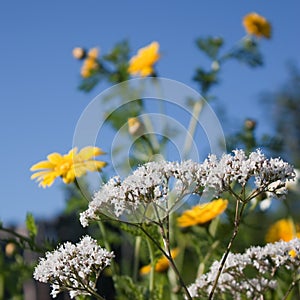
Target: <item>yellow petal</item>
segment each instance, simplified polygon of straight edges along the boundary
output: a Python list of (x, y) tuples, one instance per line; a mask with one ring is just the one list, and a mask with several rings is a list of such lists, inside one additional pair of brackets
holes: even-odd
[(77, 151), (78, 151), (77, 147), (76, 147), (72, 149), (67, 153), (69, 154), (65, 154), (64, 157), (63, 155), (64, 159), (72, 159), (77, 155)]
[(98, 171), (103, 168), (106, 164), (105, 162), (93, 160), (91, 161), (87, 161), (80, 164), (77, 164), (75, 165), (76, 173), (78, 172), (77, 169), (83, 168), (87, 170), (92, 172), (97, 171)]
[(49, 171), (45, 170), (44, 171), (40, 171), (35, 173), (31, 175), (31, 179), (34, 179), (38, 177), (42, 177), (49, 173)]
[(104, 154), (104, 153), (101, 148), (96, 147), (89, 146), (82, 148), (78, 154), (79, 155), (81, 159), (85, 160), (89, 160), (89, 159), (94, 157), (97, 156)]
[(62, 176), (62, 178), (64, 183), (67, 184), (74, 182), (75, 178), (75, 175), (74, 168), (71, 168), (67, 173)]
[(52, 153), (48, 155), (47, 158), (49, 161), (51, 163), (55, 165), (60, 162), (63, 158), (61, 154), (57, 153)]
[(145, 275), (149, 273), (150, 273), (151, 269), (151, 265), (145, 265), (147, 266), (143, 266), (140, 270), (140, 274), (142, 275)]
[(86, 164), (76, 164), (75, 166), (74, 164), (73, 171), (73, 172), (75, 176), (76, 177), (78, 178), (86, 174), (87, 170), (86, 166), (84, 165)]
[(53, 164), (51, 162), (47, 161), (43, 161), (39, 162), (33, 165), (30, 169), (32, 171), (38, 170), (41, 169), (51, 169), (53, 168)]
[(192, 209), (186, 211), (178, 218), (177, 219), (178, 225), (181, 227), (187, 227), (199, 224), (204, 224), (210, 221), (222, 213), (226, 209), (228, 204), (228, 200), (225, 200), (221, 198), (220, 199), (214, 200), (208, 203), (203, 204), (192, 207)]
[(41, 181), (39, 185), (43, 187), (44, 188), (48, 186), (49, 188), (52, 185), (56, 178), (57, 177), (49, 174), (49, 176), (45, 176), (43, 180), (44, 181)]

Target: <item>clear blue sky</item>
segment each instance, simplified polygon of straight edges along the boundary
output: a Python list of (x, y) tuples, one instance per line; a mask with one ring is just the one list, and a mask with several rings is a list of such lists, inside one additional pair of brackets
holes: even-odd
[(224, 37), (228, 47), (245, 35), (241, 23), (243, 16), (254, 10), (264, 16), (272, 22), (274, 34), (270, 41), (262, 40), (262, 51), (265, 57), (265, 66), (255, 71), (237, 63), (229, 63), (222, 72), (222, 82), (215, 90), (218, 100), (226, 109), (227, 114), (240, 121), (247, 117), (257, 118), (266, 129), (268, 116), (265, 116), (258, 96), (262, 91), (275, 91), (287, 78), (286, 64), (289, 59), (300, 65), (300, 20), (299, 16), (300, 4), (299, 0), (281, 1), (246, 0), (242, 1), (227, 0), (195, 1), (91, 1), (17, 1), (1, 1), (0, 8), (0, 83), (1, 115), (0, 119), (1, 153), (1, 200), (0, 219), (6, 223), (23, 221), (27, 212), (31, 212), (37, 217), (52, 217), (64, 208), (64, 197), (61, 184), (57, 181), (51, 188), (45, 189), (39, 188), (35, 182), (30, 180), (30, 166), (55, 151), (65, 154), (72, 146), (72, 140), (75, 126), (85, 106), (100, 92), (102, 87), (98, 87), (89, 94), (85, 94), (77, 90), (80, 64), (72, 58), (71, 51), (76, 46), (94, 47), (98, 45), (105, 54), (120, 40), (128, 39), (134, 52), (139, 48), (155, 40), (159, 42), (163, 56), (156, 68), (161, 76), (180, 81), (196, 88), (191, 79), (196, 67), (204, 64), (204, 58), (195, 47), (195, 39), (200, 36), (215, 35)]

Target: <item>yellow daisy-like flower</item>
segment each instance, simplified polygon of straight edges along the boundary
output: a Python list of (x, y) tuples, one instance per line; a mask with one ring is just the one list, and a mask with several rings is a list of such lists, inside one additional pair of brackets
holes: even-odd
[(287, 242), (293, 239), (294, 238), (300, 238), (300, 228), (299, 224), (294, 225), (291, 219), (280, 219), (272, 225), (271, 225), (266, 234), (266, 235), (265, 239), (267, 243), (271, 243), (276, 242), (282, 240)]
[(105, 162), (99, 161), (92, 159), (96, 156), (102, 155), (104, 153), (100, 148), (96, 147), (89, 146), (82, 149), (77, 154), (77, 149), (76, 147), (70, 150), (68, 154), (62, 155), (58, 153), (52, 153), (47, 156), (48, 160), (42, 161), (32, 166), (30, 170), (33, 171), (39, 171), (31, 176), (31, 179), (35, 179), (39, 182), (39, 186), (46, 187), (51, 186), (57, 177), (61, 177), (64, 183), (68, 184), (75, 181), (75, 177), (80, 177), (84, 175), (89, 171), (93, 172), (96, 171), (100, 171), (106, 164)]
[(159, 43), (157, 42), (152, 42), (151, 44), (143, 48), (139, 49), (137, 55), (131, 58), (130, 63), (129, 61), (128, 73), (132, 75), (139, 75), (143, 77), (149, 76), (150, 75), (154, 73), (154, 71), (153, 67), (160, 57), (159, 50)]
[[(164, 257), (159, 258), (155, 265), (155, 268), (154, 268), (156, 272), (161, 273), (167, 270), (168, 269), (170, 264), (167, 258), (163, 256)], [(140, 274), (143, 275), (150, 273), (151, 269), (151, 264), (144, 266), (140, 269)], [(178, 255), (179, 251), (179, 249), (177, 248), (171, 250), (171, 255), (173, 259)]]
[(227, 207), (228, 203), (228, 200), (225, 200), (221, 198), (220, 198), (207, 203), (206, 203), (192, 207), (192, 209), (188, 210), (187, 210), (178, 218), (177, 219), (178, 225), (181, 227), (189, 227), (191, 226), (204, 224), (212, 220), (218, 216), (218, 215), (222, 214)]
[(258, 14), (253, 12), (254, 13), (250, 13), (243, 18), (243, 24), (247, 33), (251, 35), (253, 35), (260, 38), (261, 37), (270, 38), (271, 36), (271, 25), (265, 18)]

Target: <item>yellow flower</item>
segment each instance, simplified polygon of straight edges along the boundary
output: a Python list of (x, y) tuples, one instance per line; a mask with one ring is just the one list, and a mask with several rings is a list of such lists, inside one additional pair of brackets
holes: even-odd
[(243, 24), (247, 33), (254, 36), (261, 37), (270, 38), (271, 36), (271, 25), (265, 18), (260, 15), (256, 13), (250, 13), (244, 17), (243, 20)]
[(97, 70), (99, 66), (98, 62), (94, 58), (88, 57), (84, 60), (81, 70), (81, 75), (83, 78), (87, 78), (91, 76), (93, 71)]
[(99, 54), (99, 49), (97, 48), (91, 48), (88, 53), (87, 55), (88, 57), (93, 59), (96, 60), (98, 58)]
[(84, 49), (80, 47), (77, 47), (73, 49), (72, 53), (74, 58), (75, 58), (79, 60), (83, 59), (84, 58), (86, 54)]
[(160, 57), (160, 54), (158, 53), (159, 47), (159, 43), (157, 42), (152, 42), (151, 44), (143, 48), (139, 49), (137, 55), (131, 58), (128, 69), (129, 74), (134, 75), (139, 75), (143, 77), (145, 77), (154, 73), (153, 65), (157, 62)]
[(192, 209), (188, 210), (187, 210), (178, 218), (177, 219), (178, 225), (181, 227), (187, 227), (197, 225), (204, 224), (212, 220), (219, 215), (222, 214), (227, 207), (228, 203), (228, 200), (225, 200), (221, 198), (218, 199), (207, 203), (206, 203), (192, 207)]
[(286, 242), (291, 240), (294, 238), (300, 238), (300, 227), (297, 223), (296, 227), (290, 219), (281, 219), (272, 225), (271, 225), (267, 232), (265, 239), (267, 243), (271, 243), (276, 242), (281, 240), (286, 241)]
[(81, 70), (81, 75), (83, 78), (87, 78), (91, 76), (93, 72), (94, 71), (95, 71), (99, 68), (99, 64), (97, 60), (99, 55), (99, 49), (97, 48), (91, 48), (88, 53), (86, 58), (83, 63)]
[[(155, 271), (161, 273), (165, 271), (169, 268), (169, 263), (168, 259), (164, 256), (160, 258), (159, 258), (155, 265)], [(151, 270), (151, 264), (144, 266), (140, 269), (140, 273), (141, 275), (145, 275), (149, 273)], [(174, 259), (178, 255), (179, 251), (179, 249), (177, 248), (171, 250), (171, 257)]]
[(58, 153), (52, 153), (47, 156), (48, 160), (42, 161), (32, 166), (30, 170), (35, 171), (40, 170), (31, 176), (31, 179), (35, 179), (39, 182), (39, 186), (46, 187), (52, 185), (54, 181), (57, 177), (61, 177), (64, 183), (68, 184), (75, 181), (75, 177), (80, 177), (86, 174), (87, 171), (100, 171), (106, 164), (105, 162), (99, 161), (92, 159), (96, 156), (102, 155), (104, 153), (100, 148), (96, 147), (89, 146), (82, 149), (77, 154), (77, 149), (76, 147), (70, 150), (68, 154), (62, 155)]

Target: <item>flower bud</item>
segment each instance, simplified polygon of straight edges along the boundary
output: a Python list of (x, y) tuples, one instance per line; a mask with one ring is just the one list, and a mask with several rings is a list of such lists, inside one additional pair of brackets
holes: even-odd
[(96, 60), (98, 58), (99, 54), (99, 49), (97, 48), (91, 48), (88, 53), (87, 56), (92, 59)]
[(73, 49), (72, 53), (74, 58), (80, 60), (84, 59), (86, 56), (86, 52), (83, 48), (79, 47), (77, 47)]
[(128, 119), (128, 131), (131, 135), (136, 136), (140, 136), (144, 134), (145, 130), (143, 123), (141, 123), (137, 117), (133, 117)]
[(16, 245), (15, 244), (10, 242), (11, 243), (6, 244), (5, 251), (6, 255), (8, 256), (12, 256), (14, 253), (16, 249)]
[(256, 121), (255, 121), (251, 119), (246, 119), (244, 123), (245, 129), (252, 130), (254, 130), (256, 126)]

